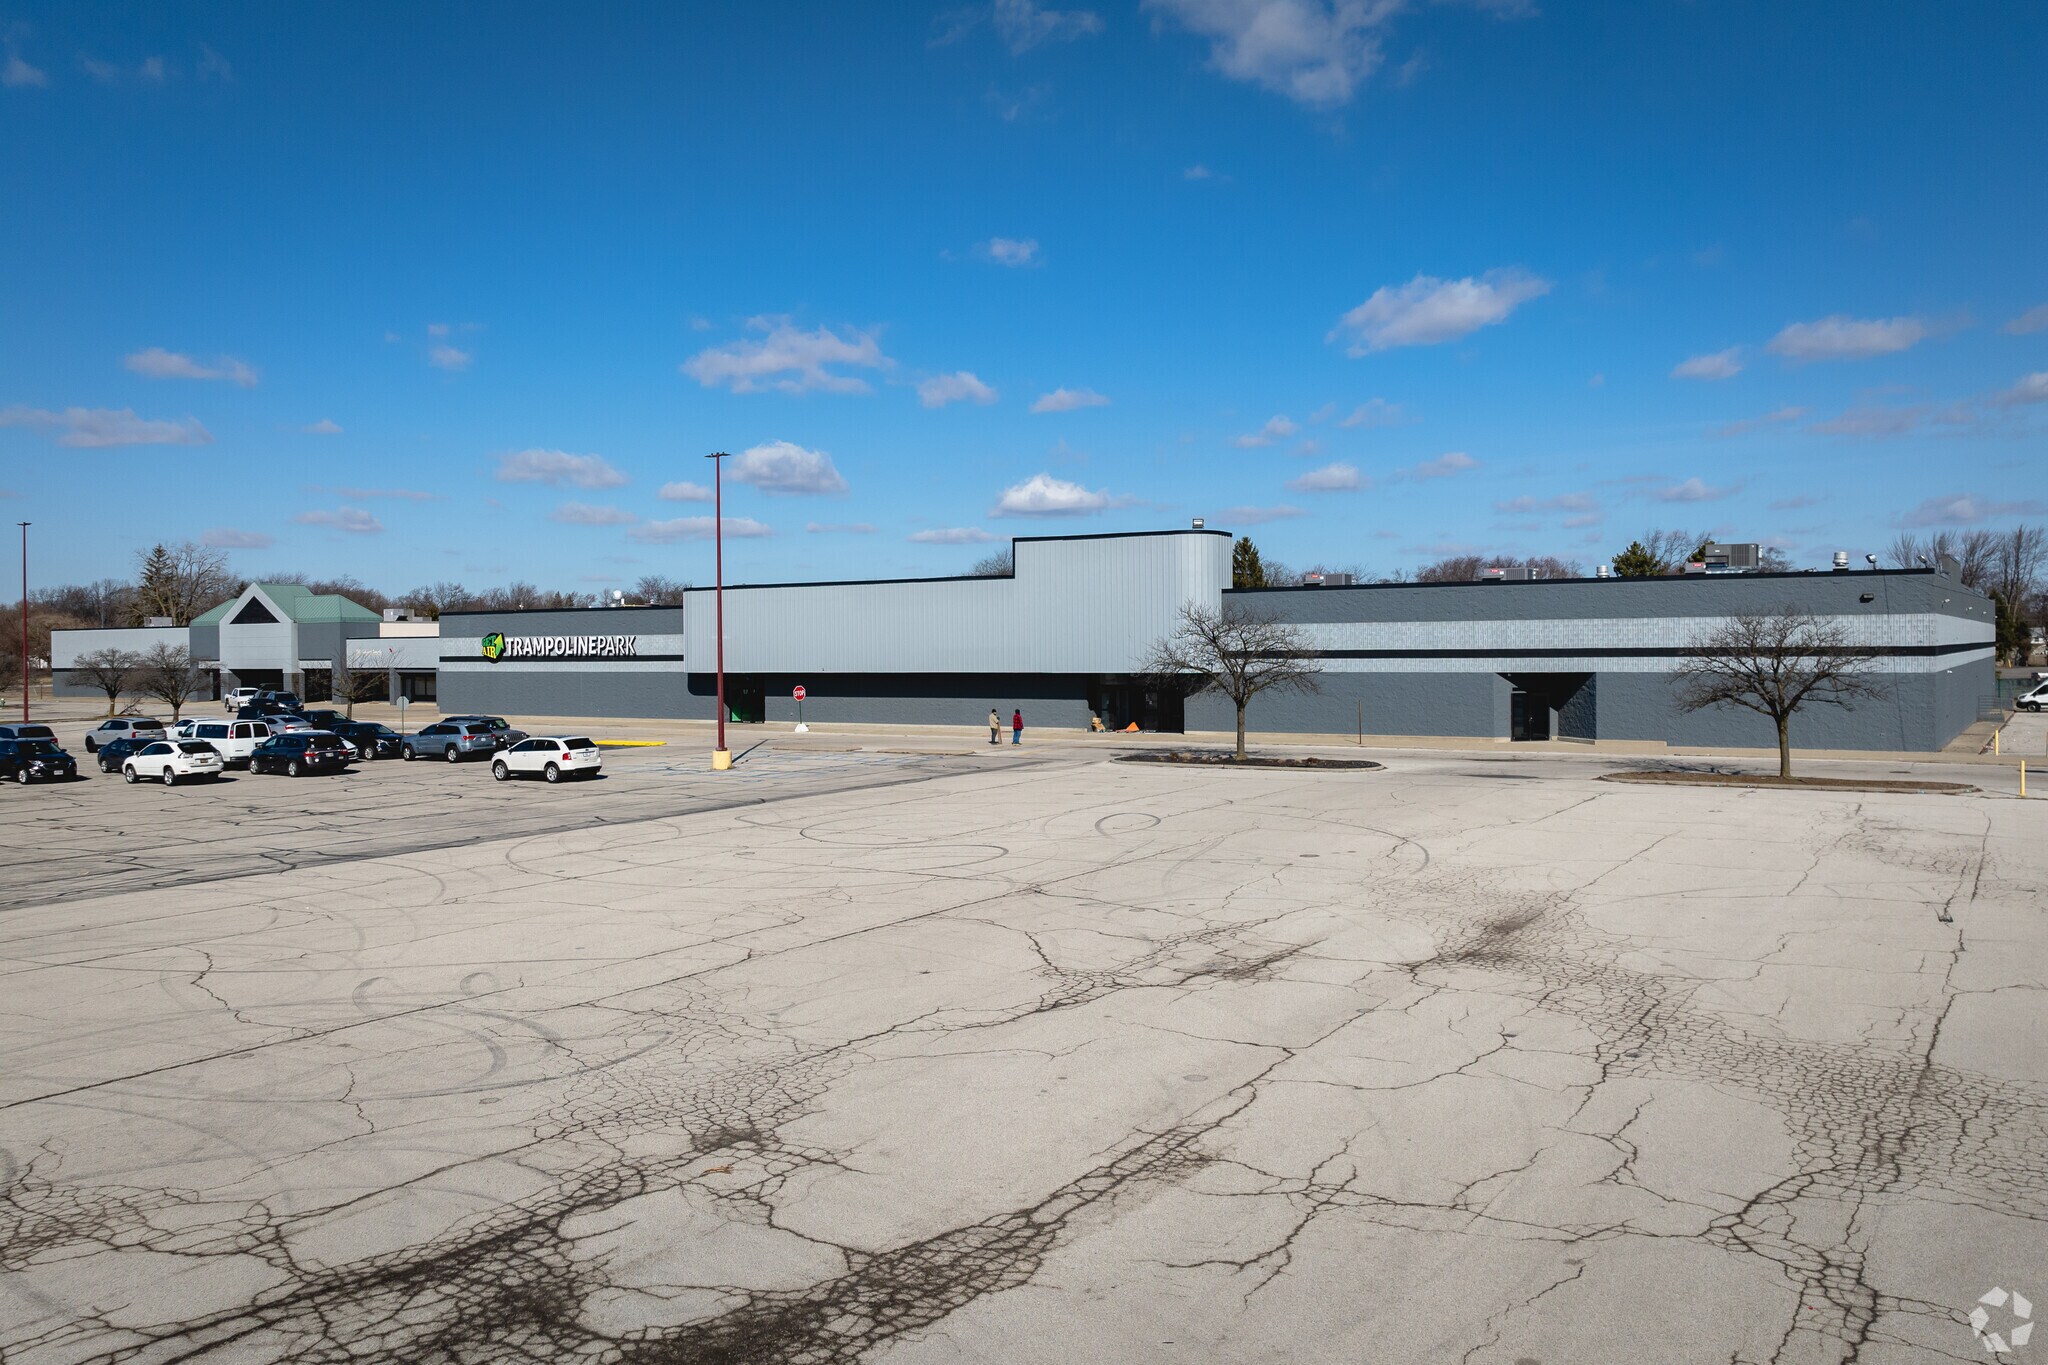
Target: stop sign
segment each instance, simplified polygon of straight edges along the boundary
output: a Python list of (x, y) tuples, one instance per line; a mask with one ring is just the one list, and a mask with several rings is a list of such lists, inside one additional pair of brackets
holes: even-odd
[(793, 698), (798, 701), (802, 701), (806, 698), (807, 694), (805, 687), (801, 685), (797, 685), (793, 690)]

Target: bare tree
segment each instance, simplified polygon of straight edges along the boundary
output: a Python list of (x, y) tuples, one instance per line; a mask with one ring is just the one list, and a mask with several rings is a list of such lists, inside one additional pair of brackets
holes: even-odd
[(974, 563), (967, 571), (967, 577), (1006, 577), (1014, 574), (1014, 556), (1012, 547), (1006, 547), (1001, 550), (993, 551)]
[(113, 648), (105, 648), (77, 656), (70, 668), (75, 678), (104, 692), (107, 698), (107, 716), (114, 716), (121, 695), (129, 689), (142, 666), (142, 659), (132, 652)]
[(1180, 608), (1178, 628), (1154, 644), (1143, 668), (1167, 684), (1187, 688), (1190, 695), (1215, 690), (1232, 700), (1236, 713), (1236, 758), (1245, 758), (1246, 711), (1251, 699), (1264, 692), (1317, 692), (1319, 670), (1302, 630), (1278, 620), (1268, 609), (1230, 600), (1218, 611), (1191, 603)]
[(202, 690), (204, 676), (184, 647), (158, 643), (141, 654), (136, 679), (136, 689), (145, 696), (163, 703), (171, 709), (173, 723), (179, 720), (183, 705)]
[(147, 551), (138, 552), (139, 581), (134, 608), (138, 618), (166, 617), (180, 627), (239, 591), (239, 583), (229, 571), (225, 554), (188, 541), (169, 547), (159, 544)]
[(336, 675), (333, 689), (335, 698), (345, 703), (347, 718), (353, 720), (353, 706), (359, 702), (364, 703), (388, 699), (390, 685), (389, 672), (396, 665), (397, 651), (388, 647), (350, 654), (344, 661), (344, 667)]
[(655, 574), (649, 574), (640, 578), (629, 592), (629, 597), (649, 605), (680, 606), (685, 601), (684, 594), (692, 587), (689, 582)]
[(1996, 593), (2018, 613), (2024, 613), (2040, 582), (2043, 565), (2048, 562), (2048, 531), (2040, 526), (2021, 524), (1999, 535), (1996, 556), (1991, 575)]
[(1791, 778), (1789, 727), (1791, 719), (1804, 705), (1834, 705), (1851, 711), (1856, 701), (1881, 696), (1884, 686), (1867, 672), (1876, 655), (1869, 647), (1852, 644), (1843, 625), (1788, 606), (1775, 612), (1736, 615), (1696, 639), (1675, 672), (1676, 704), (1687, 713), (1720, 706), (1738, 706), (1771, 718), (1776, 728), (1781, 779)]

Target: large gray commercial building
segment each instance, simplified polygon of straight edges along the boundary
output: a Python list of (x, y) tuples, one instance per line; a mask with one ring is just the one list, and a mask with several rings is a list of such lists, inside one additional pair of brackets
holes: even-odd
[[(1186, 607), (1250, 602), (1299, 627), (1322, 670), (1318, 693), (1258, 698), (1250, 724), (1270, 732), (1641, 740), (1764, 748), (1775, 740), (1768, 720), (1737, 708), (1686, 714), (1675, 707), (1671, 675), (1689, 646), (1733, 615), (1792, 607), (1841, 623), (1852, 643), (1872, 650), (1883, 696), (1852, 711), (1817, 706), (1795, 718), (1793, 740), (1802, 747), (1937, 750), (1970, 725), (1995, 692), (1991, 603), (1937, 570), (1695, 574), (1680, 577), (1230, 589), (1230, 535), (1197, 529), (1121, 535), (1018, 538), (1008, 576), (728, 586), (725, 591), (726, 700), (736, 721), (794, 720), (793, 688), (806, 688), (806, 720), (967, 725), (1021, 708), (1029, 726), (1081, 729), (1097, 714), (1109, 728), (1228, 730), (1234, 722), (1227, 701), (1163, 691), (1144, 676), (1144, 658)], [(710, 589), (691, 589), (682, 605), (444, 614), (437, 637), (260, 585), (191, 632), (195, 653), (240, 676), (288, 657), (304, 671), (345, 649), (349, 669), (381, 673), (416, 701), (433, 691), (441, 711), (565, 717), (713, 717), (716, 615)], [(257, 622), (247, 600), (269, 616), (333, 616), (286, 632), (271, 622), (263, 650), (236, 637)], [(88, 640), (58, 645), (75, 657)]]

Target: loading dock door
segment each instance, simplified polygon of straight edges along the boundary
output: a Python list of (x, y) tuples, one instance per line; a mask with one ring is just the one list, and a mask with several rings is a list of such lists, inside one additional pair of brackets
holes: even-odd
[(1515, 741), (1551, 739), (1551, 710), (1544, 698), (1518, 688), (1510, 696), (1510, 738)]

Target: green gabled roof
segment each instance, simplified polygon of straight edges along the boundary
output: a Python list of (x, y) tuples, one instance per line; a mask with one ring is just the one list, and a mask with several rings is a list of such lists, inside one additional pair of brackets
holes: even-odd
[[(252, 585), (259, 589), (294, 621), (303, 624), (351, 621), (381, 622), (380, 614), (340, 595), (314, 595), (303, 585), (287, 583), (257, 583)], [(219, 624), (225, 621), (229, 608), (243, 598), (239, 595), (195, 618), (192, 624)]]

